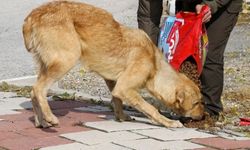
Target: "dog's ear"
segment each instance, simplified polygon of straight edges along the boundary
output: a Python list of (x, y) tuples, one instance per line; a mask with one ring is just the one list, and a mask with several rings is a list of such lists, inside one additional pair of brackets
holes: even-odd
[(184, 102), (183, 101), (185, 100), (185, 91), (183, 90), (177, 90), (176, 97), (177, 100), (180, 104)]

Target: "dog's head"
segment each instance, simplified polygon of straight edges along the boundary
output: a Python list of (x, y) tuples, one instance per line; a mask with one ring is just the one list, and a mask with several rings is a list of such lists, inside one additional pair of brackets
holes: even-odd
[(202, 103), (202, 96), (198, 87), (195, 83), (182, 74), (178, 74), (179, 77), (174, 79), (169, 80), (165, 80), (161, 79), (163, 77), (157, 77), (157, 79), (154, 83), (153, 90), (150, 90), (153, 95), (158, 99), (163, 102), (166, 106), (176, 113), (182, 116), (186, 117), (190, 117), (195, 120), (201, 120), (204, 114), (204, 107)]
[(171, 107), (173, 111), (181, 115), (186, 117), (190, 117), (195, 120), (201, 120), (204, 114), (204, 107), (202, 103), (202, 97), (199, 89), (194, 83), (190, 83), (192, 84), (184, 85), (176, 90), (176, 99), (172, 105), (172, 107)]
[(154, 96), (168, 107), (178, 114), (183, 116), (186, 117), (190, 117), (195, 120), (201, 120), (204, 114), (204, 107), (202, 103), (202, 96), (200, 92), (200, 90), (196, 84), (186, 76), (184, 74), (178, 73), (168, 64), (163, 61), (161, 61), (161, 65), (156, 73), (152, 79), (151, 82), (148, 82), (147, 87), (151, 93)]
[(183, 74), (178, 74), (180, 81), (177, 82), (175, 86), (175, 94), (167, 105), (176, 113), (185, 117), (189, 117), (195, 120), (201, 120), (204, 114), (204, 107), (202, 101), (202, 96), (200, 92), (200, 90), (197, 85)]

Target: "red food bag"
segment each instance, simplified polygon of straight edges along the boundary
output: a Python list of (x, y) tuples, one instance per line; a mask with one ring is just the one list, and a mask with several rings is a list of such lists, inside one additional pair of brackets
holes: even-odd
[(206, 56), (208, 43), (208, 39), (205, 27), (202, 22), (202, 19), (205, 13), (209, 9), (205, 5), (202, 9), (200, 15), (192, 12), (181, 12), (177, 13), (175, 17), (170, 16), (166, 18), (162, 27), (161, 28), (158, 46), (162, 51), (167, 61), (178, 71), (183, 62), (188, 58), (192, 57), (195, 62), (196, 62), (199, 75), (201, 73), (203, 64), (204, 64)]

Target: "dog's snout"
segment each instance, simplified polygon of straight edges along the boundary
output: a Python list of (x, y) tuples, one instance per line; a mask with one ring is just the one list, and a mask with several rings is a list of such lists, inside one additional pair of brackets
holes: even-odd
[(204, 118), (204, 114), (203, 113), (201, 114), (193, 115), (191, 114), (187, 115), (186, 113), (185, 117), (190, 118), (192, 118), (192, 120), (202, 120)]
[(204, 117), (204, 115), (200, 115), (198, 116), (192, 116), (192, 119), (195, 120), (202, 120)]

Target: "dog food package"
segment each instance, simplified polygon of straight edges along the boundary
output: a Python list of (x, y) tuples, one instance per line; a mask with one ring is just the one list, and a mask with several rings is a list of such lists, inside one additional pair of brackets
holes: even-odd
[(173, 60), (173, 55), (175, 52), (177, 45), (179, 41), (179, 28), (183, 25), (184, 21), (183, 19), (176, 19), (178, 18), (171, 16), (169, 16), (165, 18), (163, 26), (161, 28), (160, 35), (158, 43), (158, 46), (164, 55), (166, 59), (166, 61), (171, 62), (172, 58)]
[(178, 71), (180, 67), (185, 60), (190, 58), (194, 60), (197, 66), (198, 72), (200, 75), (206, 56), (208, 43), (208, 39), (205, 27), (202, 22), (202, 18), (206, 10), (207, 12), (208, 7), (202, 7), (202, 13), (198, 14), (191, 12), (181, 12), (177, 13), (175, 17), (171, 16), (166, 17), (160, 31), (158, 46), (163, 53), (167, 62), (168, 62)]

